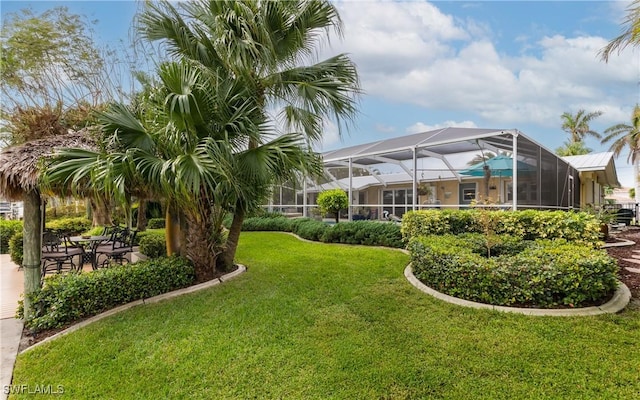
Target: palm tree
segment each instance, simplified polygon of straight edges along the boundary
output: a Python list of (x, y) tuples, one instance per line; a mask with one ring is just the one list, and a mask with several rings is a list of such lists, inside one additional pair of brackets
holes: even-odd
[(561, 116), (562, 122), (562, 129), (570, 135), (570, 142), (574, 143), (576, 142), (583, 141), (587, 135), (600, 139), (601, 135), (597, 132), (592, 130), (589, 125), (592, 120), (602, 115), (602, 111), (598, 111), (587, 113), (584, 109), (580, 109), (575, 115), (565, 111)]
[(602, 59), (606, 62), (608, 62), (610, 55), (615, 51), (619, 52), (628, 46), (637, 46), (640, 42), (640, 0), (634, 0), (627, 9), (627, 15), (623, 24), (623, 33), (607, 44), (600, 52)]
[(562, 146), (556, 149), (556, 154), (562, 157), (567, 156), (582, 155), (591, 153), (593, 149), (587, 148), (583, 141), (571, 142), (573, 141), (565, 141)]
[(478, 154), (472, 159), (468, 162), (467, 161), (467, 165), (472, 166), (489, 160), (494, 158), (498, 156), (502, 156), (509, 157), (512, 155), (509, 152), (505, 151), (499, 151), (496, 153), (489, 151), (485, 152), (482, 152)]
[(612, 151), (617, 158), (626, 148), (629, 151), (627, 161), (631, 160), (634, 165), (634, 179), (636, 190), (635, 189), (636, 202), (640, 202), (640, 188), (639, 175), (640, 169), (639, 165), (640, 161), (640, 106), (636, 105), (633, 111), (630, 124), (621, 123), (608, 128), (605, 131), (606, 136), (602, 139), (602, 143), (613, 141), (610, 147), (610, 151)]
[[(142, 36), (151, 41), (162, 41), (170, 54), (198, 67), (201, 73), (216, 76), (228, 76), (245, 89), (244, 98), (255, 106), (251, 113), (255, 127), (282, 125), (288, 132), (296, 132), (304, 137), (308, 145), (320, 139), (324, 120), (335, 119), (342, 131), (344, 123), (350, 121), (356, 113), (355, 96), (360, 91), (355, 66), (346, 55), (341, 54), (316, 63), (313, 56), (322, 37), (321, 32), (331, 29), (341, 33), (341, 21), (334, 5), (327, 0), (297, 1), (266, 1), (204, 0), (174, 4), (164, 0), (160, 2), (148, 2), (139, 19)], [(275, 173), (258, 175), (255, 171), (266, 171), (263, 160), (256, 158), (253, 165), (254, 171), (237, 171), (236, 182), (238, 187), (254, 186), (254, 196), (246, 196), (240, 190), (232, 207), (234, 216), (228, 237), (226, 249), (221, 261), (225, 269), (233, 263), (242, 223), (247, 212), (257, 205), (255, 199), (265, 197), (271, 184), (284, 178)], [(247, 131), (245, 145), (247, 149), (255, 148), (263, 140), (264, 130)], [(277, 172), (289, 171), (285, 164), (281, 163)]]

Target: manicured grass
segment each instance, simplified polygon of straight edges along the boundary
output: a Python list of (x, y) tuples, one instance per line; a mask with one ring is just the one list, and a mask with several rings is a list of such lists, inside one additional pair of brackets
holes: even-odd
[(434, 299), (413, 288), (402, 275), (409, 256), (393, 250), (302, 242), (284, 233), (250, 233), (242, 235), (238, 259), (249, 267), (248, 272), (218, 287), (157, 304), (139, 307), (107, 319), (18, 357), (14, 385), (63, 385), (67, 398), (172, 399), (286, 398), (291, 399), (447, 398), (451, 399), (640, 398), (640, 311), (628, 311), (620, 315), (575, 318), (531, 317), (457, 307)]

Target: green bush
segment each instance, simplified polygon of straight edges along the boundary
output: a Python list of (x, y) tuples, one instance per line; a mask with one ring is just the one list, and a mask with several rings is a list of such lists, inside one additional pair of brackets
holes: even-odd
[(334, 214), (336, 223), (339, 221), (339, 214), (340, 210), (347, 209), (349, 202), (348, 197), (344, 190), (340, 189), (332, 189), (320, 193), (317, 198), (317, 203), (321, 212), (326, 214), (327, 213)]
[[(154, 296), (191, 285), (196, 280), (193, 266), (184, 258), (171, 257), (151, 260), (133, 264), (102, 269), (88, 273), (54, 275), (46, 278), (43, 287), (30, 295), (34, 310), (34, 316), (24, 322), (27, 327), (35, 332), (47, 329), (60, 327), (66, 324), (88, 317), (129, 302)], [(23, 317), (19, 308), (19, 318)]]
[(62, 218), (51, 221), (48, 221), (45, 225), (47, 229), (58, 232), (64, 232), (70, 235), (78, 235), (91, 229), (92, 227), (92, 221), (87, 219), (83, 217), (72, 217), (70, 218)]
[(291, 231), (291, 222), (292, 220), (282, 216), (276, 217), (254, 217), (246, 218), (243, 222), (242, 231), (283, 231), (287, 232)]
[(18, 231), (13, 235), (9, 241), (9, 252), (11, 260), (18, 266), (22, 266), (23, 262), (23, 231)]
[(600, 223), (594, 216), (584, 212), (523, 210), (519, 211), (480, 211), (476, 209), (471, 210), (447, 210), (443, 211), (435, 210), (410, 211), (403, 216), (402, 233), (404, 240), (408, 242), (414, 237), (437, 234), (458, 234), (466, 232), (482, 232), (481, 220), (483, 217), (496, 221), (495, 234), (508, 234), (528, 240), (561, 238), (577, 243), (590, 245), (595, 247), (600, 245)]
[(142, 236), (139, 240), (140, 252), (150, 258), (157, 258), (162, 257), (167, 255), (165, 235), (161, 232), (153, 232), (153, 231), (149, 233)]
[(104, 227), (96, 226), (82, 233), (84, 234), (94, 236), (98, 236), (102, 235), (104, 231)]
[(458, 235), (435, 235), (413, 238), (409, 244), (415, 276), (430, 287), (454, 297), (495, 305), (551, 308), (559, 306), (579, 307), (603, 300), (613, 292), (617, 285), (616, 275), (618, 268), (615, 260), (607, 255), (605, 251), (559, 239), (554, 240), (542, 239), (534, 241), (524, 241), (511, 237), (499, 241), (503, 248), (495, 252), (496, 256), (487, 258), (483, 254), (485, 241), (480, 234)]
[(5, 254), (9, 252), (9, 240), (13, 237), (16, 232), (22, 231), (23, 227), (22, 221), (16, 220), (0, 220), (0, 254)]
[(375, 246), (382, 246), (399, 248), (403, 247), (402, 237), (399, 224), (391, 223), (387, 223), (375, 221), (355, 221), (353, 222), (344, 222), (336, 224), (325, 230), (320, 240), (324, 242), (335, 243), (360, 244)]
[(62, 205), (59, 205), (55, 207), (47, 207), (46, 211), (47, 219), (49, 220), (53, 220), (65, 218), (71, 218), (82, 217), (86, 216), (87, 210), (84, 204), (77, 206), (74, 204), (66, 204)]
[(163, 218), (152, 218), (150, 219), (149, 219), (147, 224), (147, 228), (152, 229), (161, 229), (165, 228), (165, 219)]
[(384, 223), (376, 221), (365, 221), (343, 222), (334, 225), (330, 225), (310, 218), (301, 218), (289, 219), (285, 217), (269, 215), (270, 216), (248, 218), (243, 222), (243, 231), (277, 231), (292, 232), (304, 239), (315, 241), (321, 241), (329, 243), (336, 243), (359, 244), (376, 246), (403, 247), (402, 237), (399, 225), (391, 223)]
[[(145, 231), (137, 232), (135, 239), (133, 243), (134, 246), (138, 246), (143, 241), (145, 237), (150, 236), (161, 236), (165, 239), (165, 229), (163, 228), (161, 229), (148, 229)], [(165, 241), (166, 243), (166, 238)]]
[(293, 220), (292, 226), (292, 232), (304, 239), (315, 241), (320, 241), (326, 230), (330, 229), (329, 225), (323, 222), (308, 218), (300, 218)]

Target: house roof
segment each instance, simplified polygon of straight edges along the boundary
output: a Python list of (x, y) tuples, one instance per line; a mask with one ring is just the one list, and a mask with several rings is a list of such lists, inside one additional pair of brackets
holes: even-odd
[[(352, 177), (352, 190), (359, 191), (374, 186), (385, 186), (395, 184), (411, 184), (414, 180), (408, 173), (392, 173), (386, 174), (360, 176), (356, 176)], [(456, 178), (451, 171), (425, 171), (420, 174), (419, 182), (435, 182), (441, 180), (451, 180)], [(318, 185), (314, 185), (307, 188), (307, 192), (311, 193), (340, 188), (344, 189), (348, 188), (349, 182), (349, 178), (343, 178), (337, 180)]]
[(451, 127), (382, 140), (365, 144), (357, 145), (323, 153), (324, 162), (326, 167), (342, 166), (350, 159), (360, 165), (367, 166), (383, 163), (383, 159), (399, 162), (413, 159), (413, 148), (418, 151), (417, 157), (440, 157), (448, 155), (476, 151), (480, 150), (479, 141), (496, 149), (503, 150), (511, 150), (513, 136), (521, 133), (515, 130), (496, 129), (464, 128)]
[(617, 174), (613, 158), (614, 154), (611, 152), (603, 152), (599, 153), (591, 153), (583, 155), (569, 156), (561, 157), (580, 172), (595, 172), (598, 179), (598, 183), (605, 186), (616, 187), (620, 187), (621, 185), (618, 180)]

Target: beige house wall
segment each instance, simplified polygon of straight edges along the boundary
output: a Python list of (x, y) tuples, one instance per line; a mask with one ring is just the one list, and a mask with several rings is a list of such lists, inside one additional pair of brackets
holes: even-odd
[(580, 172), (580, 209), (589, 206), (601, 206), (604, 202), (604, 197), (602, 194), (603, 189), (598, 180), (597, 174), (593, 172)]

